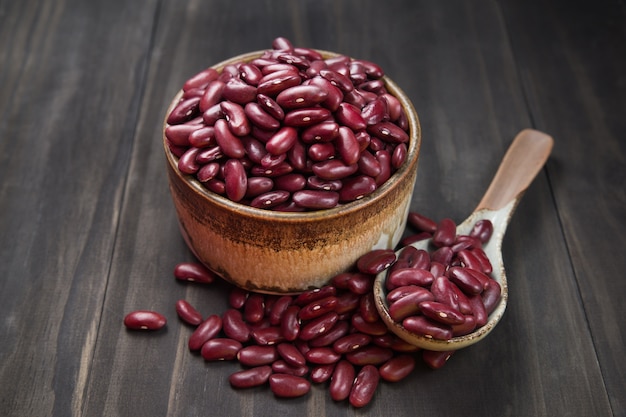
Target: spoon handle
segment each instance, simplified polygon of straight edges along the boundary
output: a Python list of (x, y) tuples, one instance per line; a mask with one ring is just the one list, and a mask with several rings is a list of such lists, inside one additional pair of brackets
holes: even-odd
[(515, 138), (506, 153), (492, 181), (476, 209), (477, 210), (485, 209), (498, 210), (513, 201), (519, 199), (539, 172), (547, 160), (553, 147), (553, 140), (551, 136), (533, 129), (523, 129)]

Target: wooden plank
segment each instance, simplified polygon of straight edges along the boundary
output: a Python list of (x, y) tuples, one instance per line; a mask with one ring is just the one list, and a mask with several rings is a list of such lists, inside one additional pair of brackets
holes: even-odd
[(119, 210), (133, 143), (132, 136), (143, 86), (155, 2), (92, 1), (88, 2), (74, 1), (57, 2), (26, 0), (18, 2), (1, 2), (0, 33), (2, 64), (0, 68), (0, 222), (0, 305), (2, 310), (0, 383), (1, 414), (7, 416), (64, 416), (80, 414), (88, 370), (92, 360), (119, 216)]
[[(124, 198), (120, 230), (115, 249), (93, 367), (89, 375), (84, 415), (193, 415), (202, 414), (255, 416), (288, 414), (339, 415), (356, 412), (329, 399), (326, 386), (315, 386), (307, 397), (291, 401), (277, 401), (266, 388), (233, 392), (226, 379), (238, 366), (232, 363), (206, 364), (197, 355), (189, 353), (185, 340), (192, 330), (175, 320), (173, 305), (178, 298), (187, 298), (205, 314), (219, 314), (226, 308), (226, 287), (204, 288), (174, 282), (170, 272), (177, 262), (191, 259), (179, 235), (166, 187), (160, 138), (161, 122), (168, 102), (185, 79), (206, 66), (241, 52), (267, 48), (274, 36), (287, 36), (299, 45), (334, 50), (379, 62), (415, 101), (424, 129), (424, 146), (412, 208), (437, 218), (449, 216), (459, 221), (477, 204), (510, 140), (518, 130), (531, 124), (500, 9), (494, 1), (473, 2), (471, 6), (459, 1), (423, 4), (419, 2), (390, 2), (387, 8), (376, 3), (319, 1), (303, 3), (254, 2), (232, 4), (166, 1), (161, 8), (147, 89), (132, 156), (130, 180)], [(511, 280), (511, 302), (504, 321), (485, 342), (456, 354), (443, 370), (434, 373), (421, 364), (413, 375), (399, 384), (381, 384), (375, 400), (365, 411), (377, 415), (517, 415), (608, 414), (608, 406), (587, 328), (579, 325), (585, 319), (547, 180), (543, 174), (528, 192), (515, 217), (505, 243), (505, 260)], [(128, 333), (121, 327), (121, 319), (128, 310), (150, 307), (169, 313), (168, 331), (154, 335)]]
[[(502, 7), (507, 20), (533, 118), (538, 127), (552, 133), (557, 139), (553, 160), (548, 166), (550, 181), (574, 271), (586, 312), (585, 326), (589, 326), (614, 415), (626, 415), (626, 398), (623, 394), (626, 380), (626, 367), (622, 359), (626, 328), (623, 319), (626, 309), (622, 299), (626, 291), (626, 283), (620, 277), (626, 267), (626, 261), (615, 252), (625, 246), (626, 200), (624, 194), (626, 179), (626, 142), (624, 138), (626, 123), (623, 114), (626, 107), (626, 85), (623, 80), (626, 69), (626, 13), (622, 2), (603, 1), (586, 4), (582, 2), (530, 2), (503, 2)], [(533, 22), (532, 30), (528, 30), (527, 22)]]

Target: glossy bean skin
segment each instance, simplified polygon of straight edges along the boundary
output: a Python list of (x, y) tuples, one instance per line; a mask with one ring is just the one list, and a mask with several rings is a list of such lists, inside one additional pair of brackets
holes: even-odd
[(354, 105), (344, 102), (339, 105), (338, 109), (334, 112), (337, 121), (345, 127), (347, 127), (350, 132), (362, 130), (366, 128), (367, 124), (361, 115), (361, 110)]
[(369, 322), (365, 321), (361, 315), (357, 313), (352, 315), (351, 319), (351, 323), (354, 328), (358, 331), (372, 336), (379, 336), (384, 335), (388, 331), (385, 324), (380, 320), (376, 322)]
[(250, 329), (243, 319), (243, 317), (240, 311), (235, 309), (230, 309), (222, 314), (222, 324), (223, 330), (226, 336), (242, 343), (247, 342), (250, 338)]
[(197, 156), (200, 150), (199, 148), (188, 148), (180, 157), (177, 166), (180, 172), (190, 175), (194, 174), (198, 171), (200, 167), (196, 160), (196, 156)]
[(309, 367), (305, 365), (303, 366), (296, 366), (292, 365), (281, 359), (279, 359), (271, 364), (272, 369), (274, 373), (294, 375), (294, 376), (303, 377), (307, 376), (309, 372)]
[(355, 368), (348, 360), (340, 360), (335, 367), (331, 379), (329, 390), (331, 398), (335, 401), (342, 401), (348, 398), (350, 394), (356, 374)]
[(379, 123), (372, 125), (367, 126), (367, 131), (372, 135), (382, 140), (387, 142), (398, 143), (407, 143), (409, 139), (408, 133), (396, 125), (390, 122), (384, 121)]
[(361, 175), (353, 177), (344, 180), (343, 185), (339, 193), (339, 201), (343, 203), (358, 200), (372, 193), (377, 189), (377, 185), (375, 179), (366, 175)]
[(487, 314), (491, 314), (497, 305), (501, 298), (501, 286), (498, 282), (494, 280), (490, 280), (486, 285), (481, 297)]
[(206, 87), (209, 83), (217, 78), (219, 74), (216, 69), (210, 68), (201, 71), (187, 80), (183, 86), (183, 91), (188, 91), (192, 89)]
[(315, 300), (308, 304), (302, 307), (299, 312), (299, 318), (302, 320), (310, 320), (314, 318), (318, 317), (331, 311), (333, 311), (338, 302), (338, 298), (334, 296), (330, 296), (319, 300)]
[(249, 135), (251, 129), (248, 117), (247, 117), (243, 107), (239, 104), (228, 101), (222, 101), (220, 104), (223, 113), (224, 113), (228, 126), (233, 134), (237, 136)]
[(329, 331), (308, 341), (308, 343), (311, 348), (318, 347), (323, 347), (332, 345), (335, 341), (347, 334), (350, 330), (350, 326), (348, 322), (344, 320), (339, 320)]
[(279, 130), (270, 138), (266, 144), (266, 150), (270, 153), (274, 155), (279, 155), (284, 154), (293, 147), (295, 143), (298, 139), (298, 132), (294, 127), (285, 126)]
[(277, 351), (281, 358), (286, 362), (293, 366), (301, 367), (306, 365), (306, 358), (293, 344), (289, 343), (281, 343), (277, 345)]
[(385, 348), (375, 345), (369, 345), (345, 354), (345, 358), (353, 364), (357, 366), (372, 365), (380, 365), (390, 360), (393, 356), (393, 352), (390, 348)]
[(137, 330), (158, 330), (166, 326), (167, 320), (163, 315), (155, 311), (145, 310), (137, 310), (127, 314), (124, 318), (124, 324), (128, 329)]
[(294, 193), (292, 197), (293, 201), (299, 206), (305, 208), (319, 210), (333, 208), (339, 203), (339, 194), (334, 191), (310, 190), (301, 190)]
[(280, 327), (274, 326), (269, 326), (265, 327), (253, 328), (250, 333), (252, 338), (256, 344), (261, 345), (275, 345), (284, 341), (285, 339), (283, 335)]
[(366, 346), (371, 342), (372, 338), (370, 335), (358, 332), (354, 332), (339, 339), (333, 343), (333, 348), (337, 353), (344, 354), (357, 350), (364, 346)]
[(268, 315), (269, 321), (271, 325), (279, 325), (281, 321), (282, 316), (286, 309), (292, 304), (293, 300), (291, 296), (286, 295), (279, 297), (274, 303)]
[(415, 369), (415, 360), (413, 356), (405, 354), (396, 356), (379, 367), (379, 372), (382, 379), (389, 382), (397, 382), (408, 376)]
[(243, 319), (248, 323), (258, 323), (264, 318), (265, 314), (265, 298), (262, 294), (256, 293), (251, 293), (248, 297), (244, 306)]
[(424, 361), (430, 368), (434, 369), (438, 369), (442, 368), (445, 364), (455, 352), (453, 351), (444, 351), (440, 352), (438, 351), (422, 350), (422, 357)]
[(449, 340), (452, 336), (452, 330), (450, 326), (435, 322), (423, 316), (409, 316), (402, 321), (402, 324), (405, 329), (411, 332), (430, 338), (441, 340)]
[(289, 199), (290, 195), (289, 191), (281, 190), (276, 190), (272, 191), (265, 192), (255, 197), (250, 203), (251, 207), (266, 209), (270, 209), (284, 203)]
[(189, 281), (208, 284), (214, 282), (215, 278), (215, 274), (201, 264), (194, 262), (183, 262), (176, 265), (174, 269), (174, 275), (176, 279), (183, 281)]
[(311, 349), (306, 353), (305, 357), (308, 362), (318, 365), (322, 365), (336, 363), (342, 356), (329, 347), (316, 347)]
[(200, 97), (193, 97), (179, 102), (169, 115), (168, 114), (167, 123), (170, 125), (174, 125), (183, 123), (192, 119), (198, 114), (199, 108)]
[(359, 372), (356, 377), (349, 396), (349, 402), (353, 407), (360, 408), (370, 403), (374, 395), (379, 383), (380, 377), (378, 370), (374, 365), (365, 365)]
[(281, 322), (280, 324), (283, 335), (287, 341), (292, 341), (296, 340), (299, 336), (301, 332), (301, 323), (298, 317), (299, 313), (300, 307), (293, 305), (287, 307), (282, 316)]
[(378, 249), (369, 252), (362, 256), (357, 261), (357, 269), (361, 272), (367, 274), (376, 275), (392, 265), (396, 260), (396, 255), (392, 250), (382, 249)]
[(324, 161), (313, 164), (312, 169), (314, 174), (318, 177), (327, 180), (336, 180), (345, 178), (355, 173), (358, 169), (358, 164), (349, 165), (342, 161), (337, 159)]
[(476, 222), (471, 230), (469, 234), (470, 236), (479, 239), (483, 243), (487, 243), (490, 239), (492, 235), (493, 231), (493, 225), (491, 221), (487, 219), (483, 219)]
[(188, 348), (193, 351), (200, 350), (203, 344), (207, 341), (217, 336), (222, 329), (222, 318), (219, 316), (214, 314), (205, 319), (194, 331), (188, 340)]
[(243, 346), (241, 343), (233, 339), (225, 338), (215, 338), (209, 340), (202, 345), (201, 350), (201, 355), (205, 360), (209, 361), (232, 360), (236, 359), (237, 354)]
[(422, 231), (430, 233), (434, 233), (437, 227), (437, 223), (433, 220), (422, 214), (415, 212), (410, 212), (407, 218), (408, 224), (413, 227), (419, 231)]
[(440, 220), (434, 233), (433, 234), (433, 244), (440, 247), (443, 246), (450, 246), (454, 243), (456, 236), (456, 224), (453, 220), (448, 218), (445, 218)]
[(229, 382), (234, 388), (250, 388), (266, 384), (267, 383), (272, 372), (271, 366), (267, 365), (260, 366), (236, 372), (230, 375)]
[(467, 268), (457, 267), (452, 267), (448, 269), (448, 276), (449, 280), (455, 284), (465, 292), (469, 295), (473, 295), (480, 294), (483, 290), (483, 286), (482, 282), (469, 272)]
[(237, 360), (243, 365), (252, 367), (265, 365), (269, 365), (279, 358), (276, 347), (272, 345), (258, 346), (260, 345), (248, 345), (239, 350), (237, 354)]
[(280, 121), (276, 119), (265, 110), (259, 103), (255, 102), (250, 102), (245, 105), (244, 110), (245, 115), (247, 116), (250, 122), (262, 129), (269, 130), (277, 130), (280, 126)]
[(276, 102), (284, 109), (290, 109), (306, 107), (311, 107), (324, 101), (328, 95), (328, 93), (320, 87), (315, 85), (299, 85), (297, 86), (291, 87), (284, 90), (279, 93), (276, 98)]
[(274, 183), (277, 190), (281, 190), (286, 191), (290, 193), (304, 189), (306, 187), (307, 181), (305, 176), (301, 174), (294, 173), (290, 173), (274, 179)]
[(248, 186), (247, 185), (248, 176), (244, 167), (240, 160), (232, 158), (225, 162), (224, 169), (225, 192), (229, 199), (236, 202), (242, 200), (246, 194)]
[(424, 316), (444, 324), (452, 325), (456, 325), (464, 323), (465, 319), (464, 315), (457, 310), (445, 304), (434, 301), (424, 301), (419, 304), (419, 309)]
[(419, 305), (422, 302), (427, 301), (431, 301), (435, 299), (434, 295), (429, 291), (422, 287), (414, 286), (415, 290), (399, 298), (390, 304), (389, 309), (389, 314), (393, 320), (399, 322), (412, 315), (418, 314), (420, 312)]
[(228, 122), (224, 119), (219, 119), (214, 123), (216, 141), (224, 154), (230, 158), (237, 159), (245, 157), (245, 149), (240, 139), (232, 133), (228, 125)]
[(424, 286), (425, 287), (430, 286), (435, 279), (433, 275), (430, 271), (425, 269), (408, 267), (409, 268), (402, 268), (393, 270), (387, 277), (388, 288), (393, 288), (410, 285)]
[(178, 315), (182, 320), (191, 325), (198, 325), (203, 322), (203, 317), (188, 301), (181, 299), (176, 302), (175, 308)]
[(319, 336), (329, 331), (334, 325), (338, 321), (339, 317), (336, 312), (332, 311), (321, 316), (305, 324), (302, 328), (299, 336), (301, 340), (307, 341)]
[(232, 78), (226, 83), (222, 91), (222, 97), (228, 101), (243, 105), (254, 100), (257, 94), (257, 87), (246, 83), (238, 78)]
[(325, 121), (320, 123), (313, 125), (303, 130), (301, 137), (302, 141), (308, 144), (319, 142), (330, 142), (338, 136), (339, 132), (339, 126), (336, 122), (330, 121)]
[(310, 383), (307, 379), (293, 375), (276, 373), (269, 376), (270, 390), (278, 397), (291, 398), (303, 396), (310, 391)]

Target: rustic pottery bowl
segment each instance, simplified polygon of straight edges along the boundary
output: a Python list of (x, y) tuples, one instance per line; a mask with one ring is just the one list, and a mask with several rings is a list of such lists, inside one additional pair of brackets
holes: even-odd
[[(163, 134), (169, 185), (184, 240), (197, 259), (226, 280), (244, 289), (266, 293), (296, 293), (323, 286), (334, 276), (349, 269), (362, 254), (374, 249), (391, 249), (399, 242), (405, 227), (415, 181), (421, 142), (420, 124), (414, 107), (404, 92), (390, 78), (384, 77), (387, 90), (400, 100), (409, 121), (409, 137), (407, 160), (386, 182), (373, 193), (359, 200), (330, 209), (297, 213), (265, 210), (234, 202), (208, 190), (192, 176), (183, 174), (177, 168), (178, 158), (170, 151)], [(220, 71), (227, 65), (250, 60), (261, 56), (263, 50), (236, 56), (212, 67)], [(169, 114), (182, 95), (181, 90), (173, 100), (167, 112)], [(325, 57), (337, 56), (333, 52), (319, 51)]]

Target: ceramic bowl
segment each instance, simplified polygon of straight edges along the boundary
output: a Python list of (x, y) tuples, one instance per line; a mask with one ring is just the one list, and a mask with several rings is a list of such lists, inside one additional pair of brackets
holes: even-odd
[[(392, 248), (397, 245), (404, 231), (415, 182), (421, 142), (421, 129), (414, 106), (403, 91), (390, 78), (384, 77), (387, 90), (400, 100), (408, 119), (410, 136), (407, 159), (394, 175), (373, 193), (359, 200), (330, 209), (295, 213), (258, 209), (232, 201), (208, 190), (192, 176), (182, 174), (177, 167), (178, 158), (170, 151), (163, 134), (163, 140), (170, 191), (177, 214), (182, 236), (196, 258), (224, 279), (242, 288), (256, 292), (282, 294), (295, 293), (322, 286), (336, 275), (351, 268), (359, 257), (373, 249)], [(226, 65), (251, 60), (261, 55), (263, 50), (237, 56), (213, 66), (220, 72)], [(180, 98), (181, 90), (172, 101), (167, 115)], [(330, 52), (320, 51), (325, 58), (337, 55)]]

